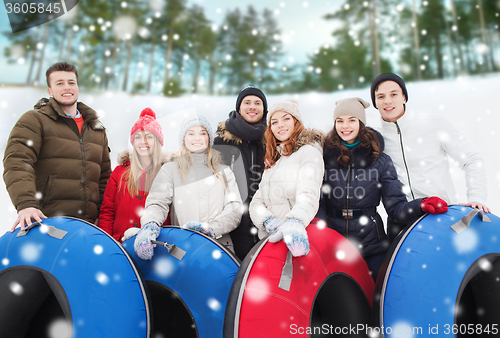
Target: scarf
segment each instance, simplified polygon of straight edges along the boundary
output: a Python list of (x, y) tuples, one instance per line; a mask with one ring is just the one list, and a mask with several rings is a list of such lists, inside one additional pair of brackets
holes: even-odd
[(229, 117), (225, 123), (226, 129), (233, 135), (243, 140), (248, 141), (256, 141), (261, 140), (263, 136), (266, 129), (265, 116), (260, 123), (255, 125), (251, 125), (242, 118), (240, 114), (234, 110), (229, 113)]

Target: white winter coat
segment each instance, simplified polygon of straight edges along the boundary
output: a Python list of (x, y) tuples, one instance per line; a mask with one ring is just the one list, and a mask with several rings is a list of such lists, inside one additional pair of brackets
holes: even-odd
[(177, 160), (164, 164), (154, 180), (145, 205), (145, 210), (141, 220), (142, 225), (152, 221), (162, 225), (170, 212), (172, 224), (182, 226), (191, 221), (204, 223), (213, 229), (219, 242), (234, 251), (229, 233), (237, 227), (240, 221), (242, 213), (242, 203), (233, 172), (227, 166), (221, 165), (220, 170), (223, 179), (227, 182), (225, 190), (221, 179), (213, 174), (207, 164), (207, 154), (193, 154), (189, 172), (184, 183), (179, 173)]
[(432, 196), (437, 196), (452, 204), (457, 203), (457, 197), (450, 174), (448, 155), (452, 158), (465, 173), (468, 202), (475, 201), (485, 204), (487, 195), (486, 172), (481, 156), (458, 132), (444, 117), (437, 115), (432, 116), (423, 114), (417, 116), (407, 112), (395, 123), (382, 121), (381, 132), (385, 141), (385, 151), (392, 159), (397, 171), (399, 180), (403, 183), (404, 190), (409, 200)]
[(298, 138), (296, 147), (291, 155), (280, 157), (274, 166), (264, 171), (259, 187), (250, 204), (249, 210), (252, 221), (259, 230), (258, 234), (260, 239), (268, 235), (263, 224), (266, 219), (273, 216), (282, 220), (289, 218), (295, 218), (299, 220), (306, 226), (314, 219), (319, 207), (320, 192), (323, 180), (324, 168), (322, 144), (325, 138), (320, 131), (304, 129)]

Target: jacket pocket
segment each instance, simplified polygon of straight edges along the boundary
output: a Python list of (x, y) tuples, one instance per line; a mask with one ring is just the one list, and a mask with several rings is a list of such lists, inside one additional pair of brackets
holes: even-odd
[(46, 180), (45, 184), (43, 187), (42, 191), (42, 195), (40, 199), (40, 209), (45, 205), (47, 204), (50, 199), (49, 198), (49, 194), (51, 190), (53, 181), (53, 179), (52, 175), (49, 175)]
[(370, 216), (372, 220), (374, 223), (377, 233), (378, 240), (381, 240), (380, 231), (377, 220), (372, 216)]

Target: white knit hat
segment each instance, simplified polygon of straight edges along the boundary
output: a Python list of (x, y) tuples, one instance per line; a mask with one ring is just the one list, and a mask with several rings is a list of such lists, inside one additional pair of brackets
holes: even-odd
[(299, 122), (303, 124), (303, 120), (299, 110), (298, 102), (294, 100), (290, 99), (282, 101), (281, 101), (272, 105), (267, 115), (267, 124), (269, 127), (270, 123), (271, 117), (275, 112), (279, 111), (283, 111), (288, 113), (296, 118)]
[(364, 100), (358, 97), (348, 98), (340, 100), (336, 102), (336, 106), (334, 110), (334, 121), (339, 117), (345, 115), (355, 117), (357, 118), (366, 125), (366, 118), (365, 109), (371, 105)]
[(213, 146), (214, 140), (214, 134), (210, 124), (208, 120), (204, 116), (197, 114), (192, 114), (183, 120), (180, 127), (179, 138), (179, 144), (181, 145), (183, 144), (185, 135), (190, 128), (194, 126), (201, 126), (205, 128), (209, 136), (210, 146)]

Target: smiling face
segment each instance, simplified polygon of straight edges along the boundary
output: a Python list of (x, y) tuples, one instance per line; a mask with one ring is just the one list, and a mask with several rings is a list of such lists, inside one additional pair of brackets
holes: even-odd
[(254, 95), (247, 95), (242, 101), (239, 112), (241, 116), (245, 121), (251, 125), (259, 124), (262, 119), (264, 114), (264, 108), (263, 101), (258, 97)]
[(62, 108), (76, 106), (79, 94), (79, 89), (76, 74), (72, 72), (61, 71), (57, 71), (50, 74), (49, 83), (48, 94), (54, 97), (54, 98), (59, 104)]
[(348, 144), (352, 144), (357, 140), (359, 133), (360, 125), (359, 120), (355, 117), (345, 115), (338, 117), (335, 121), (335, 126), (337, 133), (343, 141)]
[(138, 131), (134, 136), (133, 143), (133, 147), (138, 154), (139, 158), (144, 157), (148, 157), (152, 155), (154, 149), (155, 139), (156, 136), (152, 133), (148, 131)]
[(209, 141), (209, 137), (208, 133), (204, 127), (200, 126), (194, 126), (189, 128), (185, 135), (184, 139), (184, 143), (189, 152), (196, 153), (203, 153), (208, 147)]
[(387, 122), (396, 122), (400, 117), (404, 115), (405, 111), (404, 103), (406, 103), (406, 99), (404, 95), (400, 86), (396, 82), (392, 81), (385, 81), (379, 85), (375, 92), (375, 98), (377, 107), (381, 115), (383, 120)]
[(276, 139), (282, 142), (288, 140), (291, 136), (293, 132), (295, 124), (294, 118), (288, 113), (284, 111), (276, 111), (272, 116), (270, 121), (271, 125), (271, 130), (273, 134)]

